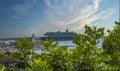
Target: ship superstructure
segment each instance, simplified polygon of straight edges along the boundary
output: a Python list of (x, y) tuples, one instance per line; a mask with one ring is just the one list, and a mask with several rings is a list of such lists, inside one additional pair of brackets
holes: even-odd
[(76, 36), (74, 32), (69, 32), (68, 29), (64, 32), (59, 32), (61, 31), (55, 32), (49, 32), (45, 33), (43, 38), (41, 39), (45, 40), (46, 37), (48, 39), (53, 38), (55, 40), (59, 41), (60, 40), (74, 40)]

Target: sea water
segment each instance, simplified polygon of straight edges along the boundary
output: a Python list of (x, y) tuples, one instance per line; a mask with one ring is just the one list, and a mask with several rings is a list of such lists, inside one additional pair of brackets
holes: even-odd
[[(73, 49), (77, 46), (71, 41), (73, 40), (68, 40), (70, 41), (53, 41), (55, 42), (53, 43), (58, 42), (58, 47), (61, 46), (66, 46), (70, 49)], [(36, 51), (34, 52), (39, 54), (43, 52), (40, 50), (34, 50)]]
[[(73, 40), (68, 40), (70, 41), (55, 41), (53, 42), (58, 42), (58, 47), (61, 46), (66, 46), (70, 49), (73, 49), (77, 46), (71, 41)], [(10, 44), (10, 42), (16, 42), (13, 40), (1, 41), (0, 39), (0, 43), (4, 43), (3, 42), (7, 44)], [(101, 38), (99, 44), (97, 44), (97, 47), (102, 48), (102, 44), (103, 40)], [(41, 54), (39, 53), (43, 52), (39, 49), (35, 50), (34, 49), (35, 53)]]

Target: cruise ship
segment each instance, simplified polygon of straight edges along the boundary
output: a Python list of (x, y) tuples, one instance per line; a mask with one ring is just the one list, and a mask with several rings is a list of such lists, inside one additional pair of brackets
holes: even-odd
[(76, 34), (73, 32), (69, 32), (68, 29), (64, 32), (59, 32), (61, 31), (55, 32), (46, 32), (44, 35), (44, 37), (41, 37), (41, 40), (51, 39), (51, 38), (55, 40), (56, 41), (60, 41), (73, 40), (76, 38)]

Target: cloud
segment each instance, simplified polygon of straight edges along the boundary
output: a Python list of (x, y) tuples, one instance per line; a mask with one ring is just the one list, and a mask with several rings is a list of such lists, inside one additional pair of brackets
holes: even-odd
[(26, 11), (30, 9), (36, 4), (36, 0), (25, 0), (23, 3), (12, 6), (12, 9), (16, 11), (17, 12), (21, 13)]
[(75, 1), (71, 0), (44, 0), (46, 4), (47, 7), (45, 8), (47, 8), (45, 12), (48, 19), (48, 22), (52, 24), (56, 24), (60, 27), (63, 27), (63, 29), (70, 28), (68, 29), (75, 30), (79, 30), (81, 27), (82, 29), (85, 24), (89, 24), (88, 25), (93, 23), (99, 20), (106, 19), (107, 19), (114, 13), (116, 12), (114, 10), (109, 8), (110, 9), (98, 10), (100, 9), (100, 5), (103, 0), (88, 0), (90, 1), (86, 0), (73, 0)]
[(16, 4), (12, 6), (11, 7), (11, 8), (17, 15), (11, 17), (16, 18), (20, 16), (23, 16), (29, 13), (27, 12), (32, 8), (34, 8), (32, 7), (36, 4), (37, 0), (24, 0), (22, 3)]
[(95, 11), (96, 10), (99, 8), (99, 4), (101, 0), (94, 0), (93, 3)]
[[(44, 0), (46, 8), (45, 7), (44, 11), (46, 15), (44, 16), (45, 18), (45, 22), (42, 22), (42, 25), (41, 22), (39, 19), (34, 20), (34, 23), (32, 23), (37, 25), (35, 27), (35, 25), (31, 28), (28, 30), (27, 34), (35, 33), (36, 34), (40, 36), (44, 34), (44, 33), (49, 31), (49, 32), (61, 30), (59, 31), (65, 31), (67, 29), (77, 32), (78, 30), (78, 33), (80, 29), (84, 27), (85, 24), (89, 25), (94, 23), (99, 20), (102, 20), (107, 19), (114, 13), (115, 13), (114, 9), (109, 8), (107, 9), (101, 10), (101, 11), (99, 10), (101, 6), (100, 5), (103, 0), (73, 0), (75, 1), (71, 0)], [(28, 11), (31, 7), (26, 8), (28, 9), (23, 9), (23, 11), (20, 11), (18, 10), (19, 13)]]

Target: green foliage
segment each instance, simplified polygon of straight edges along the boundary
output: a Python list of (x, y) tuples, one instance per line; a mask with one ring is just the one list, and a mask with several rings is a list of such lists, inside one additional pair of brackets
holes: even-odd
[(28, 53), (28, 55), (30, 51), (28, 51), (33, 49), (34, 45), (31, 39), (29, 38), (26, 38), (22, 39), (18, 39), (18, 43), (14, 46), (20, 50), (18, 51), (26, 54)]
[(52, 71), (52, 69), (49, 69), (50, 65), (45, 61), (43, 61), (40, 59), (36, 59), (36, 61), (35, 59), (33, 63), (32, 61), (32, 70), (30, 71)]
[(47, 41), (41, 41), (40, 44), (46, 48), (40, 49), (44, 52), (52, 51), (51, 50), (51, 49), (55, 49), (57, 47), (58, 43), (59, 42), (53, 43), (55, 41), (52, 39), (48, 40), (47, 38)]
[(115, 69), (120, 70), (119, 66), (120, 68), (120, 38), (119, 40), (120, 36), (120, 22), (115, 22), (116, 25), (112, 31), (108, 30), (109, 35), (105, 37), (104, 42), (104, 53), (107, 55), (109, 55), (110, 59), (106, 61), (107, 64), (111, 64), (109, 65)]
[(4, 57), (5, 53), (4, 52), (0, 52), (0, 58), (1, 56), (0, 60), (0, 64), (2, 64), (2, 62), (5, 58)]
[(6, 71), (6, 68), (4, 66), (0, 66), (0, 71)]
[[(15, 46), (19, 51), (14, 53), (10, 53), (10, 57), (7, 57), (7, 59), (12, 59), (11, 62), (6, 65), (0, 67), (0, 71), (120, 71), (120, 43), (120, 22), (115, 22), (116, 25), (112, 31), (108, 31), (109, 35), (108, 36), (104, 36), (104, 28), (100, 28), (92, 27), (92, 28), (86, 25), (84, 34), (76, 34), (76, 39), (73, 41), (75, 45), (76, 43), (76, 48), (72, 49), (69, 49), (65, 46), (58, 46), (58, 42), (54, 42), (54, 40), (52, 39), (45, 41), (41, 41), (40, 44), (45, 47), (43, 48), (39, 48), (43, 51), (42, 52), (41, 54), (35, 54), (33, 49), (34, 45), (31, 40), (30, 38), (19, 39), (17, 44)], [(104, 40), (103, 44), (104, 44), (103, 48), (98, 47), (97, 44), (101, 42), (99, 41), (100, 39)], [(2, 57), (5, 55), (4, 53), (0, 53), (0, 55), (2, 58), (0, 60), (4, 60), (6, 58)], [(0, 62), (1, 66), (2, 64), (2, 62)]]
[(19, 49), (17, 50), (19, 51), (12, 54), (11, 55), (12, 58), (14, 58), (14, 60), (11, 65), (10, 63), (9, 65), (11, 69), (9, 70), (16, 70), (14, 71), (18, 70), (16, 71), (22, 70), (23, 71), (27, 69), (31, 68), (30, 64), (32, 61), (33, 60), (32, 57), (34, 53), (33, 49), (34, 45), (31, 40), (30, 38), (26, 38), (22, 39), (19, 39), (17, 45), (16, 43), (15, 48)]
[(53, 68), (53, 71), (59, 71), (63, 70), (66, 71), (67, 70), (66, 66), (69, 64), (69, 57), (70, 55), (68, 50), (66, 46), (62, 46), (58, 47), (57, 44), (59, 43), (55, 42), (57, 43), (53, 43), (53, 41), (51, 38), (50, 40), (45, 42), (41, 42), (42, 45), (47, 47), (43, 48), (45, 49), (42, 49), (43, 53), (42, 52), (40, 56), (43, 61), (47, 61), (50, 65), (50, 68)]
[(96, 27), (90, 28), (90, 27), (86, 25), (85, 27), (85, 31), (84, 34), (78, 34), (76, 40), (72, 41), (77, 45), (75, 50), (74, 53), (73, 57), (74, 57), (76, 61), (75, 61), (78, 65), (78, 69), (75, 71), (87, 70), (94, 71), (98, 70), (98, 68), (102, 67), (100, 66), (102, 58), (101, 57), (102, 49), (97, 47), (98, 42), (99, 44), (99, 39), (101, 39), (103, 37), (104, 33), (104, 28), (101, 28), (97, 29)]

